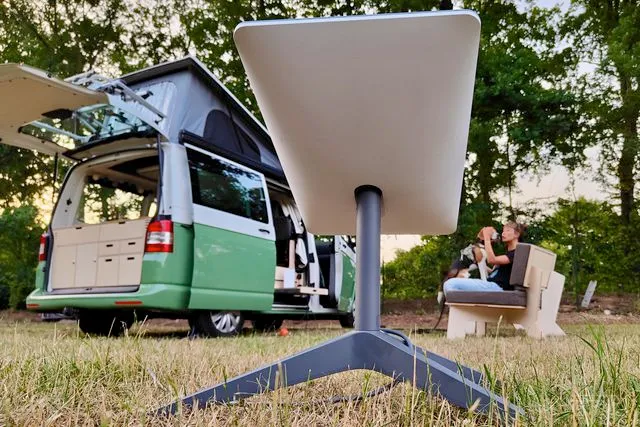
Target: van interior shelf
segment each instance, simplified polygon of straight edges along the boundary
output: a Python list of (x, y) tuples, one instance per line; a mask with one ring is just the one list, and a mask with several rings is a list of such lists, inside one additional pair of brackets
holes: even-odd
[(275, 289), (275, 292), (281, 294), (298, 294), (319, 295), (328, 295), (329, 293), (328, 289), (311, 287), (307, 286), (299, 286), (301, 287), (289, 288)]

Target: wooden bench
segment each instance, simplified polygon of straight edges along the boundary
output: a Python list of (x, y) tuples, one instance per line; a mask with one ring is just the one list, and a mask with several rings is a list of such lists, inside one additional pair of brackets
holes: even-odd
[(565, 281), (564, 276), (554, 271), (556, 255), (552, 252), (533, 245), (520, 243), (516, 248), (510, 282), (516, 289), (512, 291), (487, 292), (450, 291), (446, 294), (447, 304), (450, 308), (447, 335), (448, 339), (463, 338), (468, 334), (485, 335), (487, 322), (497, 322), (502, 318), (501, 323), (510, 323), (520, 329), (525, 329), (528, 335), (535, 338), (565, 335), (564, 331), (557, 325), (556, 320)]

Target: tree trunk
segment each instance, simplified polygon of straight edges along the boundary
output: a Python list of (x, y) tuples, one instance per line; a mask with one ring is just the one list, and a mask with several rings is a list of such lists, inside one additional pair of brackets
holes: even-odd
[(514, 209), (513, 204), (513, 199), (514, 177), (515, 173), (510, 157), (510, 142), (508, 137), (507, 139), (506, 150), (506, 154), (508, 173), (508, 179), (507, 183), (508, 193), (508, 207), (509, 215), (511, 220), (517, 220)]
[(634, 169), (638, 156), (639, 147), (638, 140), (638, 130), (637, 126), (639, 115), (639, 106), (634, 104), (630, 79), (622, 73), (620, 73), (620, 87), (622, 102), (623, 118), (622, 129), (623, 143), (622, 150), (617, 172), (619, 183), (622, 222), (626, 225), (630, 224), (631, 220), (631, 216), (634, 208), (634, 199), (635, 179)]
[[(571, 276), (571, 280), (576, 298), (575, 303), (578, 310), (580, 310), (580, 296), (579, 277), (580, 268), (579, 263), (580, 249), (579, 244), (580, 246), (579, 238), (577, 230), (577, 222), (573, 224), (574, 230), (574, 236), (571, 253), (572, 265)], [(577, 211), (577, 204), (576, 209)]]
[(621, 213), (622, 221), (626, 225), (630, 224), (634, 205), (634, 190), (635, 186), (634, 177), (634, 166), (637, 155), (637, 134), (635, 138), (625, 135), (624, 137), (622, 153), (618, 167), (618, 174), (620, 190)]
[(490, 132), (484, 131), (477, 135), (477, 140), (483, 143), (474, 144), (476, 147), (476, 161), (474, 165), (477, 171), (476, 177), (480, 201), (488, 206), (492, 205), (491, 193), (494, 186), (494, 179), (492, 175), (495, 162), (495, 157), (492, 149), (494, 143), (490, 139)]

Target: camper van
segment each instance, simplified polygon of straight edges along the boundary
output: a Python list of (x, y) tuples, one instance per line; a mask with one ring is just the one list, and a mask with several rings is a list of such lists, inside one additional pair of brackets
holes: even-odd
[(148, 317), (187, 318), (194, 333), (203, 336), (231, 336), (241, 331), (246, 320), (257, 330), (277, 329), (284, 319), (336, 318), (345, 327), (353, 326), (355, 263), (354, 241), (348, 236), (315, 236), (307, 231), (266, 129), (196, 58), (189, 57), (129, 74), (114, 80), (90, 72), (62, 81), (45, 72), (22, 65), (0, 64), (0, 98), (21, 100), (0, 106), (0, 136), (2, 143), (33, 150), (74, 162), (57, 191), (57, 200), (47, 232), (41, 238), (35, 288), (26, 301), (28, 309), (44, 313), (71, 310), (77, 314), (81, 330), (94, 335), (119, 335), (136, 321)]

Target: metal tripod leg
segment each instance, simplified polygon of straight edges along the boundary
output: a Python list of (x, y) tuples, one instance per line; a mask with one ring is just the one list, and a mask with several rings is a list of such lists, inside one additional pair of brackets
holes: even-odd
[(157, 410), (158, 415), (174, 414), (180, 405), (203, 408), (210, 402), (227, 402), (234, 401), (269, 390), (274, 390), (278, 386), (290, 386), (336, 373), (358, 369), (365, 369), (375, 371), (397, 379), (411, 382), (418, 388), (441, 396), (457, 406), (468, 408), (479, 399), (478, 410), (484, 412), (488, 411), (492, 402), (496, 404), (499, 410), (513, 416), (522, 410), (511, 404), (506, 408), (502, 398), (478, 384), (475, 370), (463, 371), (468, 377), (460, 375), (457, 364), (449, 360), (433, 354), (426, 355), (423, 350), (408, 343), (403, 342), (383, 331), (354, 331), (276, 362), (207, 389), (198, 392)]
[[(431, 352), (420, 349), (426, 354), (427, 358), (436, 362), (448, 368), (449, 370), (456, 371), (461, 374), (464, 378), (477, 384), (482, 384), (484, 380), (483, 374), (473, 369), (457, 363), (451, 360)], [(382, 332), (400, 338), (407, 346), (412, 347), (413, 345), (408, 337), (399, 331), (387, 329), (381, 329)]]
[(456, 362), (431, 352), (427, 351), (426, 356), (428, 359), (440, 364), (450, 370), (460, 373), (464, 378), (477, 384), (482, 384), (484, 380), (484, 377), (482, 373), (466, 366), (458, 364)]

